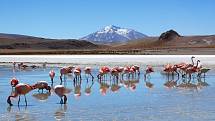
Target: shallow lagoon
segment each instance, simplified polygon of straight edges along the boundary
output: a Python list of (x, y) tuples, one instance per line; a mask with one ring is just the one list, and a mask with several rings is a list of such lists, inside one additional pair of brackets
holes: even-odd
[[(14, 76), (22, 82), (33, 84), (40, 80), (47, 80), (50, 84), (50, 79), (47, 73), (52, 69), (58, 72), (60, 68), (55, 65), (49, 64), (46, 69), (41, 68), (32, 70), (31, 69), (23, 71), (15, 70), (14, 73), (11, 65), (0, 65), (0, 92), (1, 96), (0, 105), (1, 105), (0, 112), (1, 117), (0, 120), (34, 120), (38, 121), (47, 120), (108, 120), (133, 120), (138, 121), (142, 120), (151, 121), (165, 121), (169, 120), (186, 121), (190, 121), (215, 120), (215, 104), (214, 106), (215, 98), (215, 80), (214, 69), (208, 72), (206, 77), (206, 81), (210, 86), (199, 89), (183, 89), (175, 88), (167, 89), (163, 84), (167, 81), (167, 77), (159, 72), (162, 70), (160, 66), (155, 66), (155, 73), (151, 74), (150, 82), (154, 84), (153, 89), (146, 88), (143, 75), (143, 69), (145, 64), (137, 63), (137, 64), (141, 65), (141, 72), (139, 81), (136, 85), (136, 89), (134, 90), (125, 87), (121, 84), (119, 84), (121, 87), (118, 92), (113, 92), (109, 89), (106, 95), (102, 95), (99, 90), (100, 86), (97, 79), (94, 79), (94, 83), (91, 89), (91, 95), (87, 96), (84, 91), (87, 83), (85, 75), (82, 73), (81, 97), (74, 97), (74, 88), (72, 78), (68, 77), (67, 76), (66, 87), (72, 90), (68, 95), (68, 103), (64, 105), (59, 104), (60, 98), (52, 92), (50, 96), (47, 94), (42, 96), (44, 100), (38, 99), (38, 91), (34, 90), (27, 95), (27, 98), (29, 106), (25, 107), (24, 104), (24, 97), (21, 97), (21, 105), (18, 109), (17, 102), (18, 99), (11, 100), (15, 106), (9, 107), (6, 102), (7, 96), (9, 96), (11, 92), (11, 88), (9, 84), (10, 79)], [(89, 65), (93, 67), (93, 75), (96, 76), (98, 72), (99, 65), (97, 63)], [(57, 74), (54, 80), (54, 85), (60, 84), (59, 73)], [(81, 65), (82, 69), (87, 65)], [(89, 79), (89, 85), (91, 85), (91, 81)], [(125, 66), (125, 63), (120, 64)], [(134, 62), (129, 64), (135, 64)]]

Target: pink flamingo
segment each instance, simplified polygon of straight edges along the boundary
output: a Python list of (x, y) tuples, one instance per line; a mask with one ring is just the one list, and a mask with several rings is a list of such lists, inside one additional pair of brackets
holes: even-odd
[(43, 89), (45, 89), (49, 91), (50, 93), (51, 89), (51, 88), (46, 81), (39, 81), (34, 85), (32, 85), (36, 88), (34, 89), (38, 89), (39, 90), (37, 91), (42, 90), (42, 94), (43, 93)]
[(100, 68), (99, 73), (97, 76), (99, 80), (100, 79), (103, 77), (105, 78), (106, 75), (109, 74), (110, 70), (109, 67), (105, 66), (104, 66)]
[(198, 64), (199, 64), (200, 60), (199, 61), (198, 59), (197, 64), (196, 66), (194, 66), (187, 68), (185, 72), (187, 72), (185, 73), (189, 75), (189, 79), (191, 79), (191, 76), (192, 74), (197, 72), (200, 71), (200, 68), (198, 68)]
[(55, 76), (55, 74), (54, 70), (51, 70), (49, 73), (49, 75), (51, 79), (52, 84), (53, 84), (53, 80)]
[(74, 81), (79, 80), (81, 81), (81, 68), (80, 67), (76, 67), (74, 70), (74, 74), (75, 76)]
[[(66, 92), (67, 91), (65, 87), (62, 85), (57, 85), (54, 87), (54, 91), (61, 99), (60, 104), (66, 104), (67, 103), (67, 99)], [(64, 96), (64, 100), (63, 98)]]
[(139, 76), (140, 72), (140, 67), (138, 65), (134, 65), (130, 67), (133, 68), (135, 70), (135, 74), (137, 72)]
[(119, 73), (117, 69), (117, 67), (113, 67), (115, 68), (112, 68), (110, 72), (113, 77), (117, 79), (118, 82)]
[[(90, 75), (92, 77), (92, 81), (94, 78), (92, 74), (92, 68), (91, 67), (87, 67), (84, 69), (85, 73), (85, 74)], [(88, 82), (88, 77), (87, 80)]]
[(65, 75), (69, 74), (70, 72), (71, 74), (74, 68), (74, 66), (70, 66), (68, 67), (64, 67), (60, 69), (60, 79), (62, 84), (62, 77), (64, 74), (64, 81), (65, 79)]
[(146, 77), (149, 73), (150, 76), (150, 73), (154, 72), (154, 70), (152, 66), (148, 65), (145, 71), (144, 78), (145, 83), (146, 87), (151, 88), (153, 87), (153, 84), (151, 82), (146, 80)]
[(152, 73), (153, 71), (154, 73), (154, 70), (152, 66), (148, 65), (145, 71), (145, 76), (148, 74)]
[(15, 98), (15, 97), (19, 96), (18, 105), (19, 107), (20, 100), (20, 96), (23, 95), (24, 95), (25, 99), (25, 103), (27, 107), (27, 100), (25, 95), (31, 91), (32, 90), (36, 88), (33, 86), (28, 85), (30, 84), (26, 84), (20, 83), (15, 86), (15, 91), (14, 95), (10, 95), (7, 100), (7, 102), (10, 106), (14, 106), (13, 105), (11, 102), (11, 98)]
[(125, 68), (124, 66), (124, 71), (122, 75), (122, 79), (124, 76), (125, 73), (128, 79), (130, 76), (130, 71), (131, 67), (127, 66)]
[(117, 70), (122, 80), (123, 76), (122, 78), (123, 75), (122, 74), (124, 70), (124, 67), (116, 67)]
[[(192, 56), (191, 59), (192, 64), (187, 63), (189, 64), (185, 63), (176, 64), (177, 68), (179, 68), (182, 72), (182, 77), (184, 77), (186, 73), (186, 69), (190, 67), (193, 67), (194, 65), (194, 60), (192, 60), (196, 57)], [(183, 72), (184, 72), (184, 73), (183, 74)]]
[(175, 65), (168, 64), (164, 66), (164, 70), (162, 70), (168, 73), (168, 77), (169, 77), (169, 73), (172, 73), (172, 77), (174, 73), (174, 72), (178, 74), (179, 77), (179, 73), (177, 71), (177, 66)]

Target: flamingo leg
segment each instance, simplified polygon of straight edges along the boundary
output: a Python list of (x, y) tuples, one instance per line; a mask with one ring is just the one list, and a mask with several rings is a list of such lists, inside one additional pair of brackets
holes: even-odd
[(18, 105), (19, 107), (20, 99), (20, 95), (18, 101)]
[(61, 81), (60, 85), (62, 85), (62, 74), (60, 77), (60, 81)]
[(87, 79), (87, 84), (88, 82), (88, 77)]
[(27, 100), (25, 95), (24, 94), (25, 99), (25, 103), (27, 107)]
[(53, 85), (53, 78), (51, 78), (51, 82)]
[(93, 80), (95, 78), (93, 76), (90, 72), (90, 74)]
[(63, 104), (63, 100), (61, 96), (60, 104)]

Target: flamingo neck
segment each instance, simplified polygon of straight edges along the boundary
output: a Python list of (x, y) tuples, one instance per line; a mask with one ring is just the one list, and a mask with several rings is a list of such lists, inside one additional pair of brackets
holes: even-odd
[(192, 59), (191, 57), (192, 65), (194, 65), (193, 57)]
[(15, 94), (8, 97), (7, 102), (10, 106), (14, 106), (13, 105), (11, 102), (11, 97), (14, 98), (15, 98), (19, 95), (16, 93)]
[(196, 67), (198, 67), (199, 61), (197, 61)]
[(67, 102), (67, 96), (66, 95), (62, 95), (64, 96), (64, 104), (68, 103)]

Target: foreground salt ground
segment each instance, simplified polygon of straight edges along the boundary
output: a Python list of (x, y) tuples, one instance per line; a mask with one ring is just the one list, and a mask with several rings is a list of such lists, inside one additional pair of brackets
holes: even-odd
[[(128, 65), (134, 64), (138, 64), (147, 65), (145, 64), (154, 65), (163, 65), (169, 63), (189, 62), (190, 62), (190, 59), (191, 55), (0, 55), (0, 63), (7, 62), (23, 62), (42, 63), (46, 62), (51, 63), (63, 63), (63, 64), (67, 63), (83, 65), (123, 65), (130, 64)], [(215, 65), (215, 56), (213, 55), (192, 55), (194, 56), (199, 59), (200, 59), (202, 64), (205, 65)]]

